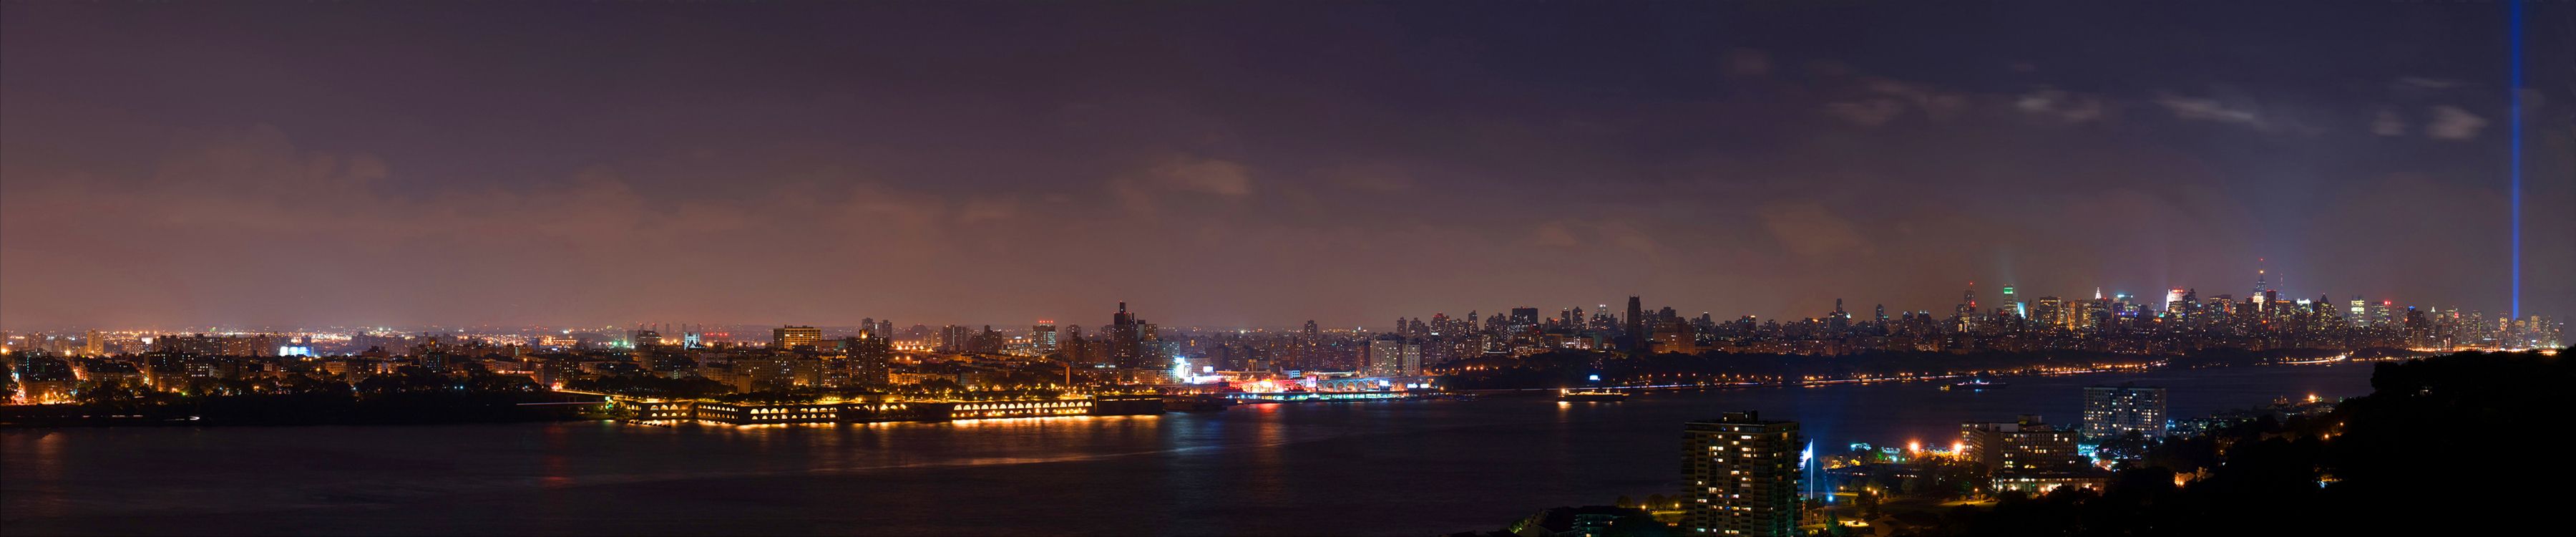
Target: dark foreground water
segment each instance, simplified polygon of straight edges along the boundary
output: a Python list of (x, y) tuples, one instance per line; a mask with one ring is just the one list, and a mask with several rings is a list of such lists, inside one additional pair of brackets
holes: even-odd
[(2005, 420), (2035, 412), (2054, 422), (2075, 422), (2082, 386), (2131, 381), (2170, 388), (2174, 417), (2261, 404), (2281, 396), (2367, 394), (2369, 365), (2258, 367), (2014, 379), (2009, 389), (1978, 393), (1938, 392), (1928, 383), (1644, 394), (1622, 404), (1562, 405), (1544, 398), (1248, 406), (1210, 414), (769, 428), (621, 426), (598, 422), (444, 426), (53, 429), (0, 431), (0, 524), (7, 534), (465, 534), (1420, 535), (1495, 528), (1548, 506), (1607, 504), (1618, 496), (1677, 492), (1680, 423), (1743, 408), (1801, 422), (1820, 447), (1854, 442), (1948, 444), (1961, 420)]

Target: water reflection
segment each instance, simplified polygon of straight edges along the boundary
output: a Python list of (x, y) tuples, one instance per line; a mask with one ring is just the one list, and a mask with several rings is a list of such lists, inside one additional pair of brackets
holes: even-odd
[[(1967, 394), (1938, 391), (1925, 384), (1883, 384), (1646, 394), (1614, 404), (1562, 405), (1544, 398), (1242, 406), (1218, 413), (793, 427), (637, 427), (583, 423), (403, 427), (151, 428), (0, 431), (0, 505), (13, 533), (173, 533), (220, 527), (231, 533), (382, 533), (387, 527), (425, 533), (1040, 534), (1131, 529), (1138, 532), (1256, 534), (1433, 534), (1492, 527), (1540, 508), (1670, 492), (1675, 432), (1681, 422), (1744, 408), (1805, 422), (1820, 447), (1858, 441), (1897, 446), (1912, 438), (1947, 446), (1958, 422), (2036, 413), (2071, 423), (2084, 385), (2128, 380), (2170, 387), (2176, 417), (2259, 404), (2279, 396), (2346, 396), (2367, 392), (2367, 367), (2301, 367), (2204, 370), (2016, 381), (2012, 390)], [(1281, 517), (1279, 513), (1333, 513), (1330, 517)]]

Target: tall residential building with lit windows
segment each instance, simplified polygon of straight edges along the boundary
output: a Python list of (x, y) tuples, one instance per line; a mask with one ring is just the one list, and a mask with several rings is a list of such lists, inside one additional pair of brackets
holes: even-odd
[(811, 326), (783, 326), (773, 330), (773, 349), (812, 349), (819, 343), (822, 338), (821, 330)]
[(1797, 421), (1762, 421), (1754, 411), (1729, 412), (1717, 419), (1685, 424), (1682, 470), (1689, 487), (1681, 529), (1693, 535), (1793, 536), (1798, 524), (1802, 442)]
[(1145, 347), (1147, 338), (1145, 323), (1128, 310), (1125, 301), (1120, 301), (1108, 331), (1107, 349), (1110, 360), (1116, 367), (1133, 369), (1144, 368), (1157, 368), (1168, 364), (1156, 364), (1148, 358), (1150, 354)]
[(2134, 434), (2149, 438), (2159, 438), (2167, 434), (2167, 415), (2166, 388), (2123, 386), (2097, 386), (2085, 388), (2082, 428), (2085, 437), (2099, 439), (2119, 438)]
[(1032, 327), (1030, 334), (1030, 339), (1040, 352), (1054, 352), (1061, 348), (1056, 324), (1051, 321), (1041, 321)]
[(1421, 374), (1422, 346), (1393, 334), (1385, 334), (1372, 339), (1366, 349), (1366, 373), (1373, 376), (1417, 376)]

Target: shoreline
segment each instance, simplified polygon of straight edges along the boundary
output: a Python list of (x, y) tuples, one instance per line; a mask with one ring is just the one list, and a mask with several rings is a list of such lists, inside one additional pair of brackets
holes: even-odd
[[(1669, 392), (1904, 383), (1927, 383), (1984, 377), (1996, 379), (2061, 377), (2111, 373), (2135, 373), (2177, 369), (2169, 358), (2135, 366), (2100, 367), (2068, 371), (2034, 372), (1990, 372), (1916, 376), (1786, 381), (1670, 384), (1634, 386), (1595, 386), (1552, 388), (1514, 388), (1446, 390), (1377, 398), (1368, 398), (1240, 402), (1235, 406), (1288, 404), (1455, 400), (1491, 397), (1505, 398), (1547, 396), (1568, 389), (1632, 392)], [(430, 419), (274, 421), (210, 419), (175, 408), (162, 409), (130, 409), (107, 415), (30, 416), (0, 423), (0, 430), (28, 430), (65, 428), (152, 427), (225, 427), (394, 426), (578, 422), (616, 419), (555, 413), (511, 419)], [(2185, 369), (2326, 365), (2409, 360), (2422, 356), (2354, 358), (2347, 354), (2328, 360), (2247, 364), (2217, 364), (2178, 368)], [(0, 410), (44, 410), (52, 408), (73, 409), (73, 405), (7, 405)]]
[(1927, 382), (1979, 378), (2005, 379), (2018, 378), (2041, 378), (2116, 373), (2137, 373), (2154, 371), (2327, 365), (2390, 362), (2418, 359), (2424, 356), (2395, 356), (2375, 358), (2340, 358), (2331, 360), (2248, 364), (2219, 364), (2177, 368), (2166, 359), (2135, 367), (2108, 367), (2074, 371), (2031, 373), (1974, 373), (1884, 378), (1840, 379), (1797, 381), (1741, 382), (1710, 384), (1673, 384), (1634, 386), (1596, 386), (1545, 388), (1505, 388), (1442, 392), (1482, 397), (1503, 397), (1527, 395), (1547, 395), (1563, 390), (1658, 392), (1699, 391), (1777, 387), (1784, 388), (1821, 386)]

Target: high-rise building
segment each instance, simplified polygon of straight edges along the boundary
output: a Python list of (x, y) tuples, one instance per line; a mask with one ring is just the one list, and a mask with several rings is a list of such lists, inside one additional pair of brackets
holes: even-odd
[(2402, 325), (2406, 345), (2411, 348), (2423, 348), (2432, 346), (2433, 327), (2425, 312), (2409, 306), (2404, 315)]
[(2156, 387), (2098, 386), (2085, 388), (2082, 430), (2085, 437), (2100, 439), (2120, 438), (2135, 434), (2151, 439), (2160, 438), (2167, 433), (2167, 390)]
[(1700, 351), (1692, 325), (1684, 321), (1672, 320), (1657, 323), (1658, 327), (1652, 334), (1650, 351), (1662, 353), (1695, 353)]
[(975, 333), (969, 326), (953, 325), (942, 325), (938, 332), (938, 344), (937, 349), (942, 352), (959, 353), (966, 353), (973, 352), (972, 346)]
[(1111, 362), (1118, 368), (1161, 368), (1168, 364), (1152, 364), (1147, 358), (1148, 353), (1144, 347), (1144, 323), (1136, 318), (1134, 314), (1129, 312), (1125, 301), (1120, 301), (1108, 334), (1109, 340), (1107, 345)]
[(1633, 296), (1628, 297), (1625, 335), (1632, 339), (1632, 350), (1643, 350), (1649, 345), (1649, 334), (1640, 296)]
[(1374, 376), (1419, 376), (1421, 371), (1422, 346), (1393, 333), (1373, 338), (1366, 349), (1366, 374)]
[[(791, 325), (773, 329), (773, 340), (772, 349), (813, 349), (822, 338), (821, 330), (812, 326), (800, 326)], [(654, 336), (657, 341), (659, 336)]]
[(1754, 411), (1728, 412), (1718, 419), (1686, 423), (1683, 435), (1682, 472), (1689, 487), (1681, 527), (1688, 534), (1709, 535), (1795, 536), (1800, 510), (1801, 457), (1803, 441), (1796, 421), (1762, 421)]
[(1031, 340), (1037, 347), (1040, 353), (1053, 352), (1059, 349), (1059, 342), (1056, 324), (1051, 321), (1042, 320), (1032, 327)]
[(2056, 296), (2043, 296), (2036, 300), (2031, 310), (2031, 315), (2034, 320), (2045, 326), (2059, 328), (2069, 328), (2062, 299)]
[(1955, 313), (1957, 322), (1961, 324), (1960, 328), (1968, 328), (1977, 324), (1975, 320), (1980, 314), (1978, 308), (1973, 282), (1970, 282), (1963, 294), (1962, 302), (1957, 305)]
[(846, 342), (847, 354), (845, 372), (849, 386), (873, 388), (882, 388), (890, 384), (890, 360), (894, 354), (891, 339), (885, 335), (862, 334)]
[(2078, 433), (2070, 430), (2058, 430), (2035, 415), (2025, 415), (2010, 423), (1962, 422), (1961, 439), (1965, 457), (1997, 473), (2062, 472), (2080, 471), (2088, 467), (2084, 457), (2077, 453)]
[(2001, 301), (1997, 306), (1998, 313), (2007, 317), (2024, 317), (2024, 312), (2014, 285), (2007, 284), (2002, 287), (2001, 293), (2002, 297)]

